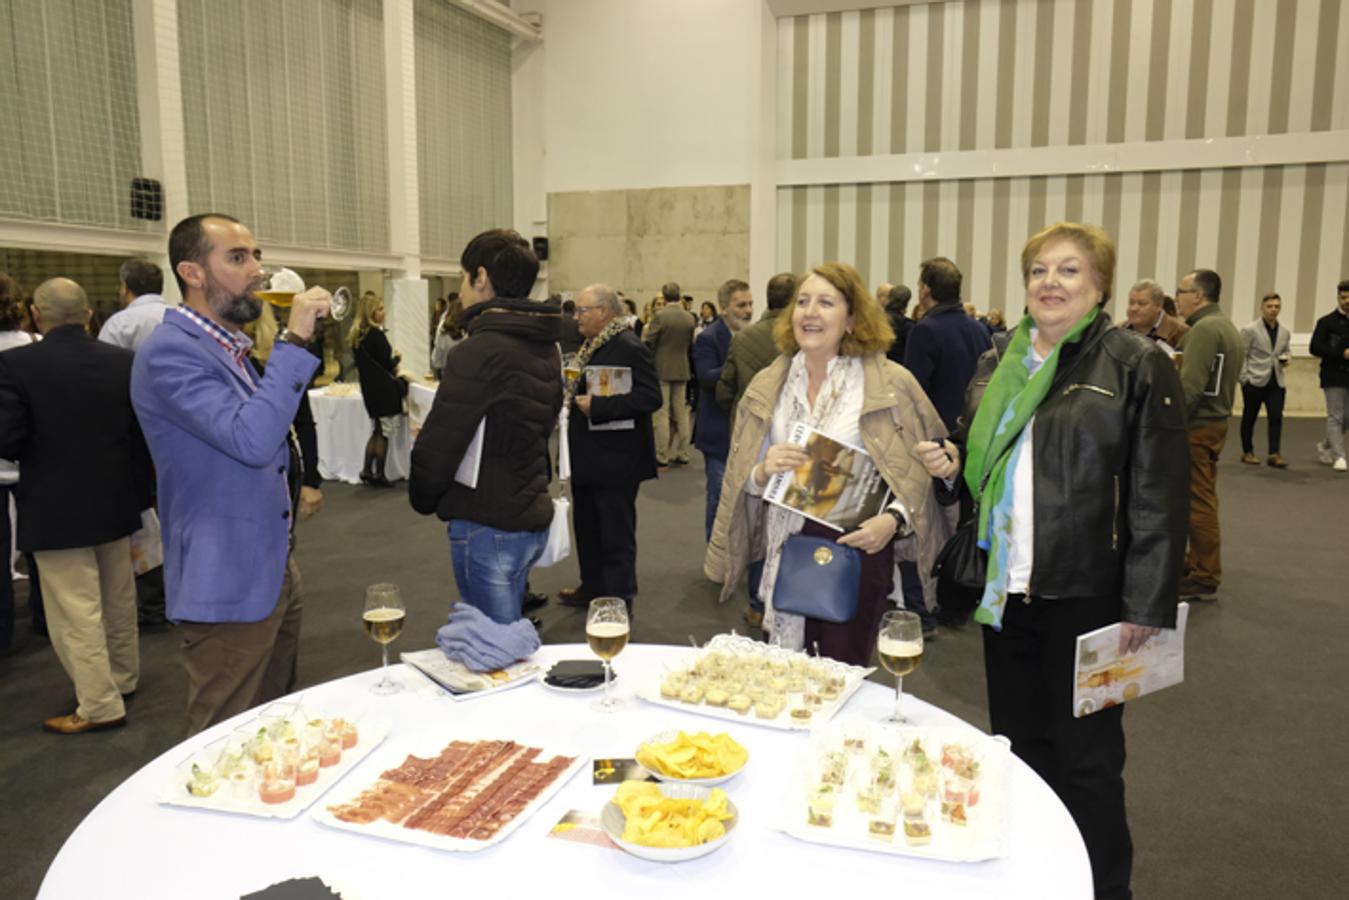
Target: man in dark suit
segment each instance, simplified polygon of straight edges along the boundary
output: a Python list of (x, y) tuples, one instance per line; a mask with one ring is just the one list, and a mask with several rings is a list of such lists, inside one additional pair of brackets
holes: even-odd
[(980, 323), (967, 315), (961, 303), (962, 274), (952, 261), (943, 257), (936, 257), (921, 263), (918, 299), (924, 316), (909, 333), (903, 363), (918, 381), (937, 410), (947, 428), (953, 431), (963, 406), (966, 388), (973, 374), (979, 356), (992, 347), (990, 332)]
[(45, 340), (0, 355), (0, 457), (18, 460), (23, 474), (16, 491), (19, 549), (33, 553), (38, 563), (51, 641), (60, 662), (75, 685), (76, 711), (44, 720), (43, 728), (56, 733), (73, 734), (122, 726), (126, 720), (124, 696), (136, 691), (139, 669), (136, 597), (129, 536), (140, 527), (140, 511), (149, 504), (149, 457), (129, 398), (133, 352), (96, 341), (86, 330), (92, 313), (84, 290), (71, 279), (55, 278), (41, 284), (34, 294), (34, 315)]
[[(577, 588), (560, 591), (561, 604), (583, 608), (596, 596), (624, 597), (630, 608), (636, 593), (636, 497), (641, 482), (656, 477), (651, 415), (661, 404), (661, 393), (651, 353), (622, 320), (624, 310), (613, 289), (598, 283), (581, 290), (576, 302), (577, 321), (586, 340), (578, 354), (577, 367), (582, 371), (574, 389), (567, 391), (571, 407), (568, 432), (571, 456), (576, 548), (582, 583)], [(601, 385), (605, 383), (622, 385), (625, 368), (631, 376), (631, 390), (611, 393)], [(604, 376), (592, 368), (587, 375), (588, 367), (612, 367)]]
[(695, 445), (704, 456), (706, 475), (705, 534), (709, 540), (716, 514), (729, 446), (730, 421), (727, 412), (716, 403), (716, 391), (734, 334), (750, 324), (753, 306), (752, 294), (747, 283), (736, 278), (722, 284), (718, 291), (718, 302), (721, 315), (703, 330), (694, 342), (692, 354), (695, 374), (701, 394), (696, 412)]

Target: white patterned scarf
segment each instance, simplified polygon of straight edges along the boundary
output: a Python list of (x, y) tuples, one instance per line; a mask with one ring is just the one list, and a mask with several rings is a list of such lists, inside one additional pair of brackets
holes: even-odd
[[(835, 428), (834, 417), (840, 406), (839, 399), (850, 392), (863, 390), (863, 372), (860, 358), (839, 356), (829, 360), (825, 381), (818, 392), (813, 407), (808, 400), (808, 375), (803, 354), (799, 351), (794, 357), (781, 392), (788, 401), (787, 424), (800, 422), (829, 435), (850, 430)], [(772, 605), (772, 596), (783, 547), (788, 537), (801, 531), (806, 521), (804, 516), (776, 504), (768, 504), (766, 515), (766, 557), (760, 587), (760, 596), (765, 605), (764, 627), (769, 631), (775, 644), (794, 650), (804, 649), (804, 616), (774, 611)], [(782, 398), (774, 408), (775, 417), (782, 406)]]
[[(596, 351), (616, 335), (629, 328), (626, 318), (615, 318), (598, 333), (593, 337), (586, 340), (576, 354), (573, 364), (576, 370), (582, 374)], [(568, 410), (575, 395), (576, 386), (579, 382), (579, 378), (567, 382), (562, 408)]]

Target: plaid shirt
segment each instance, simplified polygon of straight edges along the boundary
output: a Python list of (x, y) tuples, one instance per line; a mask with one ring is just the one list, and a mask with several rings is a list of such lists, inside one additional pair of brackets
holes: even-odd
[(257, 385), (251, 365), (247, 362), (247, 356), (253, 345), (251, 339), (242, 332), (232, 333), (186, 306), (182, 305), (175, 308), (177, 312), (185, 316), (199, 327), (231, 356), (246, 382), (256, 390)]

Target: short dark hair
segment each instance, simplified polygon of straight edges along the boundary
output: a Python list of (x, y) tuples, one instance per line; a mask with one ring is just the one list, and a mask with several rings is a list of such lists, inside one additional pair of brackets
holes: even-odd
[(934, 301), (938, 303), (958, 302), (960, 298), (962, 275), (959, 269), (950, 259), (943, 257), (935, 257), (923, 262), (920, 267), (920, 281), (927, 286)]
[(568, 299), (562, 302), (561, 308), (563, 313), (569, 314), (573, 314), (575, 310), (575, 304), (574, 300)]
[(887, 307), (892, 308), (902, 313), (907, 309), (912, 297), (912, 290), (906, 285), (898, 283), (892, 285), (889, 295), (889, 300)]
[(163, 273), (159, 266), (149, 260), (140, 258), (132, 258), (123, 262), (119, 269), (119, 280), (135, 298), (146, 294), (160, 294), (163, 289)]
[(18, 283), (8, 273), (0, 272), (0, 331), (11, 331), (18, 330), (23, 320), (25, 312), (24, 295)]
[(180, 292), (186, 298), (187, 286), (177, 271), (178, 264), (184, 260), (204, 265), (211, 248), (211, 242), (204, 229), (204, 221), (208, 219), (218, 219), (228, 222), (239, 224), (239, 220), (229, 215), (220, 213), (202, 213), (185, 218), (175, 225), (170, 235), (168, 245), (170, 265)]
[(1222, 281), (1219, 275), (1211, 269), (1197, 269), (1192, 272), (1194, 288), (1211, 302), (1215, 304), (1219, 302), (1222, 286)]
[(679, 302), (681, 299), (681, 291), (679, 285), (674, 282), (667, 282), (661, 289), (661, 296), (668, 302)]
[(783, 272), (772, 277), (767, 284), (766, 293), (767, 308), (771, 310), (779, 310), (785, 308), (792, 300), (796, 292), (797, 280), (795, 274), (788, 272)]
[(480, 267), (485, 270), (497, 295), (508, 298), (523, 299), (528, 297), (533, 287), (539, 268), (539, 261), (528, 241), (513, 229), (492, 229), (476, 235), (463, 250), (460, 262), (462, 269), (472, 281)]
[(1340, 280), (1337, 286), (1337, 293), (1349, 292), (1349, 279)]

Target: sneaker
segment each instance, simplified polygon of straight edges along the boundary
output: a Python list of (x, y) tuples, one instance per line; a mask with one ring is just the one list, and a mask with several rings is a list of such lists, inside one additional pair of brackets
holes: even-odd
[(1289, 467), (1289, 463), (1278, 453), (1273, 453), (1268, 456), (1267, 464), (1271, 467), (1281, 469), (1285, 469)]
[(1260, 460), (1253, 452), (1244, 452), (1241, 457), (1241, 462), (1245, 464), (1254, 465), (1260, 465)]
[(1319, 441), (1316, 445), (1316, 453), (1320, 463), (1326, 465), (1331, 465), (1336, 461), (1332, 455), (1328, 444), (1324, 441)]
[(1334, 463), (1332, 469), (1337, 472), (1344, 472), (1349, 471), (1349, 463), (1347, 463), (1345, 457), (1339, 457)]

